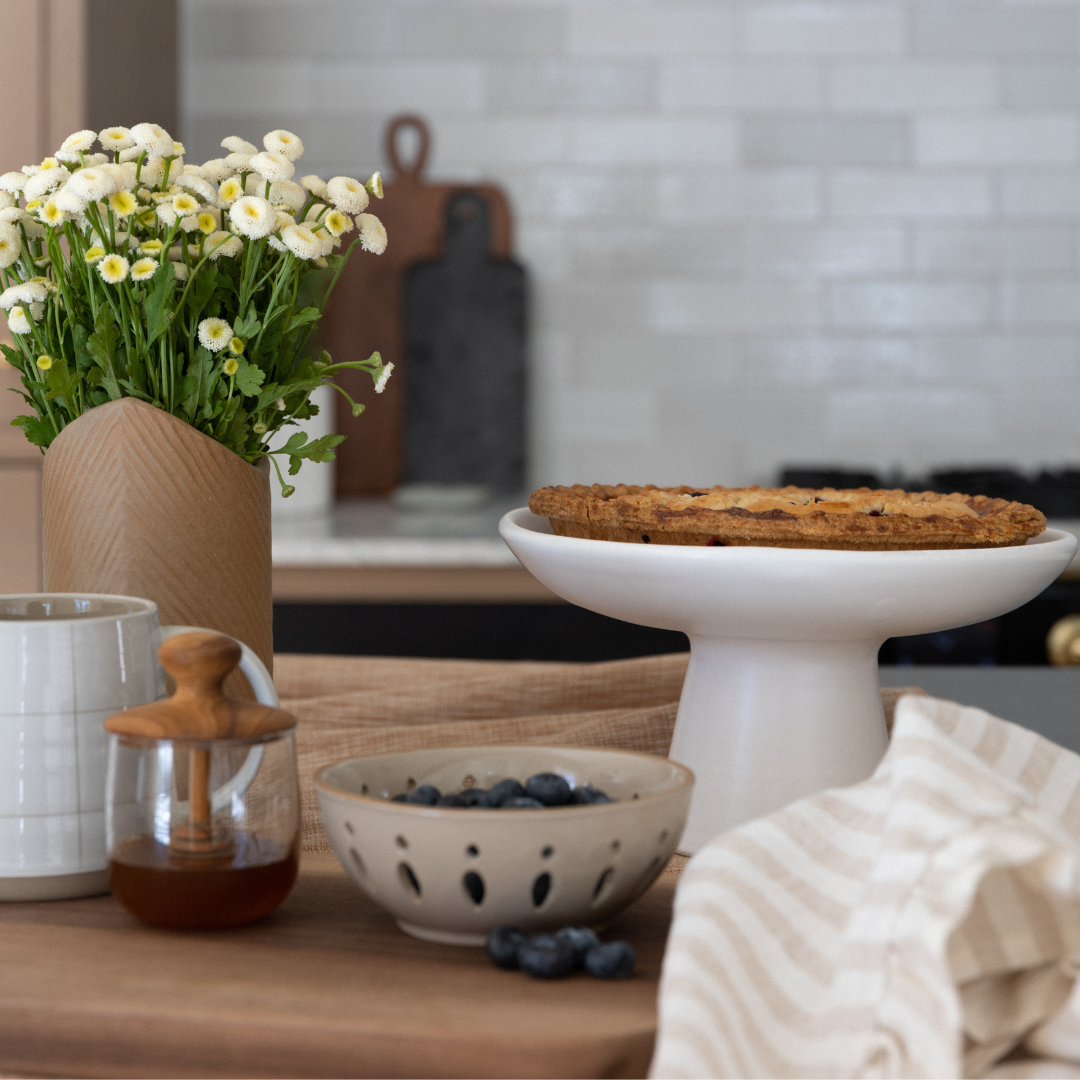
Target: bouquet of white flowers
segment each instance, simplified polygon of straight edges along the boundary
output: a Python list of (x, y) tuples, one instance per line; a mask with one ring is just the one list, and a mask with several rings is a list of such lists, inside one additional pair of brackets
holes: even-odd
[[(0, 298), (16, 347), (2, 346), (6, 359), (22, 373), (23, 395), (36, 414), (15, 419), (31, 441), (45, 449), (66, 425), (90, 408), (125, 396), (137, 397), (189, 423), (251, 462), (270, 455), (286, 495), (294, 490), (283, 479), (274, 455), (288, 456), (290, 474), (296, 474), (303, 460), (328, 461), (344, 436), (330, 435), (312, 440), (299, 431), (274, 450), (269, 444), (276, 431), (318, 413), (309, 395), (324, 382), (348, 397), (355, 416), (363, 409), (332, 378), (344, 366), (369, 371), (380, 393), (392, 369), (376, 352), (368, 360), (335, 364), (325, 351), (315, 360), (305, 352), (336, 278), (354, 246), (380, 254), (388, 243), (382, 222), (366, 211), (370, 195), (383, 196), (378, 172), (366, 184), (342, 175), (325, 182), (313, 175), (291, 180), (304, 145), (296, 135), (279, 129), (264, 136), (264, 151), (233, 135), (221, 143), (229, 154), (198, 165), (183, 163), (184, 147), (156, 124), (71, 134), (52, 158), (0, 176)], [(343, 254), (333, 253), (354, 227), (359, 234)], [(96, 139), (105, 152), (89, 153)]]

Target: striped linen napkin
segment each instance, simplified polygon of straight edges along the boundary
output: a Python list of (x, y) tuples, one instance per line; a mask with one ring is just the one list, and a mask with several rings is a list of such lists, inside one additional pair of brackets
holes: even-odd
[(1074, 986), (1080, 965), (1080, 757), (1019, 726), (977, 710), (923, 696), (906, 696), (897, 705), (890, 748), (875, 774), (865, 783), (817, 794), (717, 837), (691, 860), (681, 877), (660, 986), (658, 1033), (652, 1077), (1080, 1077), (1080, 990)]

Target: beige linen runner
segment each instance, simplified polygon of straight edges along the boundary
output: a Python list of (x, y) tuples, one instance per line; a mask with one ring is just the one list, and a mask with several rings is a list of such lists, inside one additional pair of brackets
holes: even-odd
[(889, 752), (870, 781), (819, 794), (717, 837), (692, 859), (682, 874), (661, 982), (659, 1030), (653, 1077), (850, 1077), (1079, 1076), (1080, 1040), (1080, 991), (1073, 990), (1080, 949), (1080, 757), (1027, 730), (973, 708), (909, 695), (898, 704)]

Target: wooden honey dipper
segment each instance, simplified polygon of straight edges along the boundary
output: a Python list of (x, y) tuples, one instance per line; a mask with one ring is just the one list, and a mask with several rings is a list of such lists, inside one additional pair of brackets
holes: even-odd
[[(177, 685), (171, 698), (119, 712), (105, 721), (104, 728), (117, 736), (197, 742), (259, 737), (289, 730), (295, 726), (295, 718), (284, 710), (260, 704), (232, 699), (225, 695), (222, 684), (242, 659), (239, 643), (224, 635), (205, 632), (193, 632), (174, 636), (158, 647), (158, 659)], [(209, 781), (210, 749), (193, 745), (188, 751), (188, 783), (189, 821), (171, 828), (169, 849), (181, 855), (226, 855), (232, 848), (231, 836), (214, 836)]]

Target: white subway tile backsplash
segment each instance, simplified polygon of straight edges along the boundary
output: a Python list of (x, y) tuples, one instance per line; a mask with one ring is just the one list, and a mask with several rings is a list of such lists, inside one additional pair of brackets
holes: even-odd
[(706, 333), (729, 334), (756, 333), (815, 328), (821, 325), (821, 289), (814, 283), (760, 280), (684, 280), (658, 278), (649, 288), (648, 304), (650, 328), (667, 333)]
[(773, 110), (802, 113), (821, 109), (823, 76), (819, 65), (815, 63), (781, 61), (739, 62), (710, 60), (666, 61), (660, 67), (659, 98), (661, 107), (668, 110), (714, 110), (718, 112), (759, 112)]
[(898, 165), (910, 160), (908, 127), (905, 120), (897, 118), (750, 119), (743, 120), (744, 161), (756, 166), (841, 165)]
[(661, 220), (674, 224), (687, 224), (760, 219), (798, 221), (816, 218), (821, 213), (822, 203), (821, 181), (818, 172), (808, 169), (763, 171), (725, 171), (666, 173), (660, 175), (658, 182), (658, 208)]
[(994, 189), (990, 176), (976, 171), (961, 172), (852, 169), (835, 171), (828, 182), (828, 211), (837, 218), (858, 217), (877, 217), (895, 219), (942, 218), (988, 218), (994, 211)]
[(746, 229), (745, 266), (750, 273), (794, 274), (812, 277), (854, 276), (902, 271), (906, 269), (906, 235), (901, 227), (835, 226), (773, 227), (764, 228), (754, 227)]
[(602, 119), (578, 119), (567, 123), (568, 160), (575, 163), (608, 166), (696, 164), (731, 165), (738, 160), (737, 126), (732, 119), (663, 119), (656, 116)]
[(1002, 283), (1002, 322), (1007, 327), (1080, 327), (1080, 275), (1047, 277), (1009, 278)]
[(915, 49), (918, 54), (964, 55), (969, 54), (1047, 56), (1072, 56), (1076, 54), (1078, 38), (1077, 7), (1071, 2), (1037, 5), (1004, 3), (999, 0), (920, 0), (915, 6)]
[(829, 75), (828, 104), (839, 112), (872, 113), (917, 113), (928, 110), (991, 110), (998, 104), (998, 69), (990, 62), (969, 63), (915, 61), (865, 61), (837, 64)]
[(788, 2), (755, 2), (751, 1), (746, 7), (744, 36), (745, 48), (750, 53), (797, 55), (893, 55), (903, 53), (907, 44), (906, 16), (903, 4), (855, 0), (792, 0)]
[(975, 274), (999, 272), (1071, 270), (1074, 264), (1075, 231), (1058, 227), (981, 225), (957, 227), (941, 226), (920, 226), (916, 232), (915, 265), (918, 270), (930, 272), (969, 272)]
[(993, 307), (993, 291), (989, 285), (967, 280), (907, 280), (858, 283), (836, 283), (830, 286), (830, 316), (835, 326), (844, 329), (877, 329), (910, 330), (942, 328), (982, 328), (989, 322)]
[(1045, 217), (1077, 219), (1080, 214), (1080, 171), (1039, 171), (1006, 173), (1000, 177), (1000, 201), (1002, 214), (1007, 218), (1040, 218)]
[(915, 118), (914, 123), (915, 160), (920, 164), (931, 165), (953, 164), (1004, 165), (1029, 163), (1048, 164), (1076, 163), (1080, 154), (1080, 125), (1076, 116), (1067, 114), (1028, 114), (979, 117)]
[(433, 124), (431, 179), (499, 182), (511, 198), (517, 253), (530, 272), (531, 481), (772, 482), (783, 463), (822, 461), (908, 469), (991, 458), (1032, 465), (1080, 457), (1080, 429), (1073, 406), (1080, 375), (1080, 0), (182, 0), (182, 132), (191, 162), (218, 155), (224, 134), (253, 139), (281, 125), (299, 133), (308, 149), (298, 171), (362, 176), (381, 167), (383, 126), (394, 113), (417, 111)]
[(731, 4), (719, 4), (705, 0), (675, 0), (662, 4), (641, 0), (572, 0), (567, 9), (569, 16), (569, 54), (575, 57), (622, 57), (688, 55), (714, 55), (735, 48), (737, 29), (737, 9)]

